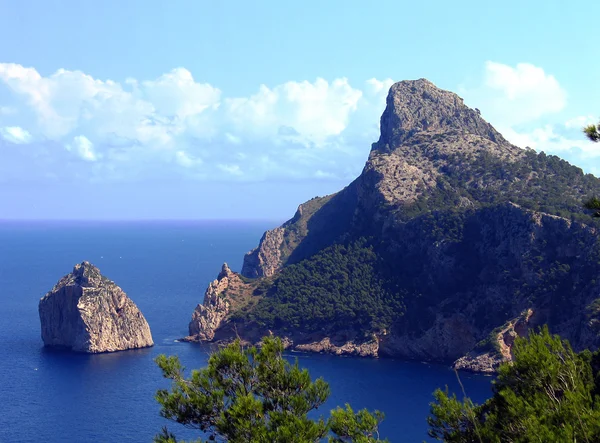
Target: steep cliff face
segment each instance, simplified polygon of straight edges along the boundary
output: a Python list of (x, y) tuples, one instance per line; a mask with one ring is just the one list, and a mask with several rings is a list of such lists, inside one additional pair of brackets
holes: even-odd
[(148, 347), (153, 345), (150, 329), (144, 317), (137, 307), (117, 285), (103, 276), (97, 268), (88, 262), (84, 262), (75, 266), (72, 273), (65, 276), (40, 300), (39, 307), (42, 340), (46, 346), (63, 347), (78, 352), (96, 353)]
[(295, 216), (281, 226), (266, 232), (260, 240), (259, 246), (245, 255), (241, 274), (247, 278), (268, 277), (273, 276), (286, 265), (298, 262), (316, 253), (326, 245), (334, 243), (347, 233), (351, 226), (357, 196), (354, 187), (350, 186), (339, 193), (324, 197), (316, 197), (298, 206)]
[(476, 345), (475, 349), (469, 352), (464, 356), (456, 360), (453, 365), (454, 369), (493, 374), (502, 362), (512, 360), (513, 356), (512, 347), (517, 337), (527, 337), (529, 332), (535, 324), (532, 309), (527, 309), (519, 316), (501, 327), (495, 329), (490, 333), (489, 337)]
[(263, 277), (268, 277), (273, 275), (282, 267), (282, 246), (284, 239), (285, 228), (279, 227), (272, 230), (266, 231), (261, 239), (258, 247), (249, 252), (245, 255), (243, 264), (242, 275), (250, 278)]
[[(230, 312), (245, 306), (252, 301), (251, 293), (253, 285), (245, 284), (239, 274), (233, 273), (225, 262), (216, 280), (210, 283), (205, 293), (203, 303), (198, 305), (194, 311), (189, 326), (189, 336), (184, 339), (188, 341), (209, 341), (213, 339), (216, 331)], [(229, 297), (230, 293), (234, 297)]]
[[(451, 362), (460, 359), (455, 366), (480, 371), (493, 370), (501, 360), (510, 359), (511, 336), (545, 323), (571, 341), (576, 349), (600, 346), (600, 288), (596, 281), (600, 268), (600, 253), (597, 222), (582, 211), (582, 199), (600, 193), (600, 181), (558, 158), (511, 145), (475, 110), (468, 108), (456, 94), (438, 89), (428, 80), (398, 82), (391, 87), (381, 122), (381, 138), (373, 145), (362, 175), (340, 192), (302, 204), (293, 218), (280, 227), (266, 233), (257, 249), (246, 255), (242, 275), (253, 280), (240, 280), (243, 290), (228, 291), (228, 300), (243, 299), (244, 310), (231, 308), (213, 324), (213, 340), (226, 339), (234, 331), (252, 341), (269, 332), (286, 337), (288, 345), (297, 349), (366, 355), (380, 355)], [(525, 322), (516, 320), (529, 311), (536, 313)], [(200, 307), (195, 314), (208, 319)], [(190, 335), (204, 339), (190, 328)]]
[[(470, 351), (495, 328), (518, 316), (523, 311), (532, 308), (536, 313), (534, 325), (549, 324), (555, 332), (562, 331), (578, 349), (599, 346), (598, 336), (589, 333), (586, 307), (600, 295), (595, 280), (599, 270), (598, 263), (597, 229), (568, 219), (526, 210), (512, 202), (451, 216), (447, 220), (414, 219), (390, 231), (384, 255), (401, 259), (402, 269), (393, 269), (394, 281), (409, 283), (409, 296), (404, 298), (407, 313), (395, 322), (393, 331), (380, 346), (380, 353), (422, 359), (450, 361)], [(446, 222), (461, 225), (461, 232), (454, 236), (436, 234), (435, 230)]]

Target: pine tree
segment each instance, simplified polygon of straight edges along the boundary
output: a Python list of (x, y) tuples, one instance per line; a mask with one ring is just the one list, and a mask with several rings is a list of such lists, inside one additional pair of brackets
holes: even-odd
[(532, 333), (528, 339), (517, 338), (513, 347), (514, 361), (500, 366), (497, 380), (493, 383), (493, 396), (482, 405), (475, 405), (468, 399), (460, 400), (438, 389), (434, 394), (436, 400), (431, 406), (431, 415), (428, 420), (430, 427), (429, 435), (438, 440), (449, 442), (596, 442), (600, 441), (600, 406), (594, 395), (596, 389), (592, 372), (592, 353), (576, 354), (567, 341), (549, 333), (546, 326), (537, 333)]
[[(347, 442), (368, 443), (379, 442), (378, 427), (384, 416), (377, 411), (373, 414), (365, 410), (354, 412), (350, 406), (332, 411), (329, 420), (308, 418), (308, 414), (322, 406), (329, 396), (330, 388), (322, 378), (312, 381), (308, 371), (300, 368), (297, 361), (293, 365), (283, 357), (283, 345), (279, 338), (267, 337), (260, 348), (243, 346), (239, 340), (211, 355), (206, 368), (192, 371), (190, 378), (185, 378), (184, 369), (177, 357), (158, 356), (156, 360), (165, 377), (173, 381), (171, 390), (158, 390), (156, 397), (161, 406), (161, 416), (197, 430), (209, 441), (270, 443), (275, 442), (301, 443), (318, 442), (329, 435), (330, 442)], [(162, 434), (156, 436), (155, 443), (177, 443), (176, 437), (164, 427)]]
[(590, 125), (586, 126), (583, 130), (586, 135), (591, 141), (596, 142), (600, 142), (600, 123), (597, 125)]

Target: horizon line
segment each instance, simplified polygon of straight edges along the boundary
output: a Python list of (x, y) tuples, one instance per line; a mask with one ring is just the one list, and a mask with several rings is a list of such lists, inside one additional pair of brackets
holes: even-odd
[(78, 222), (101, 223), (106, 222), (110, 223), (119, 222), (279, 222), (287, 220), (283, 218), (184, 218), (146, 218), (102, 219), (54, 219), (20, 218), (0, 218), (0, 223), (29, 223), (33, 222), (48, 223), (69, 223)]

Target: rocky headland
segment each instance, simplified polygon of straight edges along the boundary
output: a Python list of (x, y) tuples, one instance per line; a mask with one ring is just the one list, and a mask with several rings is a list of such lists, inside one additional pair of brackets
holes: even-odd
[(138, 308), (119, 286), (102, 275), (98, 268), (87, 262), (75, 265), (73, 272), (63, 277), (39, 302), (39, 313), (41, 324), (41, 334), (45, 346), (65, 348), (76, 352), (95, 353), (109, 352), (153, 346), (153, 341), (148, 323)]
[(514, 339), (543, 324), (570, 341), (576, 350), (600, 346), (600, 262), (599, 223), (581, 207), (583, 199), (600, 194), (600, 180), (556, 157), (512, 145), (474, 110), (467, 107), (459, 96), (423, 79), (396, 83), (390, 88), (380, 126), (381, 133), (360, 176), (339, 193), (306, 201), (288, 222), (264, 234), (257, 248), (247, 254), (240, 275), (225, 266), (194, 312), (187, 340), (224, 342), (236, 337), (255, 343), (266, 334), (279, 335), (290, 349), (367, 356), (384, 356), (450, 363), (459, 369), (493, 373), (500, 362), (510, 360)]

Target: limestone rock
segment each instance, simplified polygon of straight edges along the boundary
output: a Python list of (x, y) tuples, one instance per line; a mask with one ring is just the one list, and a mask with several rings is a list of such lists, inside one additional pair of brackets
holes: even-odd
[(334, 343), (330, 337), (325, 337), (317, 341), (306, 343), (301, 343), (293, 346), (293, 349), (298, 351), (307, 352), (327, 353), (337, 355), (351, 355), (365, 357), (378, 357), (379, 343), (377, 337), (373, 337), (372, 340), (361, 343), (350, 341), (338, 344)]
[(526, 337), (532, 326), (533, 309), (526, 309), (520, 316), (509, 322), (498, 330), (493, 331), (490, 338), (490, 343), (486, 346), (493, 349), (478, 351), (472, 351), (454, 362), (453, 368), (459, 370), (464, 370), (472, 372), (494, 374), (501, 363), (512, 361), (514, 357), (512, 349), (516, 337)]
[(424, 78), (418, 80), (397, 82), (391, 86), (387, 99), (386, 107), (380, 122), (381, 135), (379, 143), (373, 148), (382, 152), (388, 152), (401, 145), (414, 135), (420, 132), (446, 132), (457, 131), (469, 133), (499, 144), (507, 144), (506, 140), (488, 123), (481, 117), (478, 111), (468, 108), (460, 97), (454, 93), (437, 88), (434, 84)]
[(210, 283), (204, 295), (203, 303), (198, 305), (195, 309), (188, 327), (190, 335), (182, 339), (188, 341), (213, 341), (216, 332), (230, 313), (240, 310), (257, 301), (253, 293), (259, 280), (248, 282), (239, 274), (232, 271), (225, 262), (217, 279)]
[(244, 259), (242, 275), (252, 278), (270, 276), (280, 269), (281, 263), (281, 253), (280, 249), (283, 241), (284, 227), (279, 227), (265, 232), (260, 242), (258, 247), (247, 253)]
[(46, 346), (67, 348), (77, 352), (96, 353), (109, 352), (153, 346), (153, 341), (148, 323), (137, 307), (121, 288), (101, 274), (98, 268), (85, 261), (74, 266), (73, 272), (63, 277), (39, 302), (39, 313), (41, 324), (41, 333), (43, 341)]
[(189, 336), (185, 340), (192, 341), (209, 341), (213, 339), (216, 329), (220, 326), (221, 322), (227, 315), (230, 309), (230, 303), (225, 299), (224, 295), (225, 291), (229, 288), (231, 280), (234, 275), (226, 263), (224, 263), (217, 279), (210, 283), (205, 293), (203, 303), (198, 305), (192, 315), (192, 319), (189, 324)]

